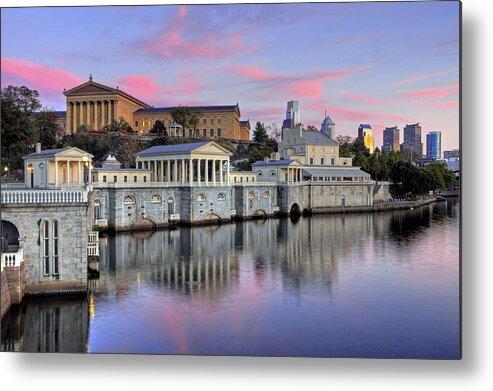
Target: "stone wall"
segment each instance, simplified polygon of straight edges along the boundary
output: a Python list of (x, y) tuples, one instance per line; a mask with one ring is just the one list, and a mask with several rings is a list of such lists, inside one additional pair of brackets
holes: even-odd
[(12, 303), (11, 300), (6, 271), (2, 269), (1, 274), (1, 296), (0, 298), (1, 300), (0, 319), (2, 319), (9, 309)]
[(277, 187), (267, 185), (263, 186), (234, 186), (235, 202), (234, 204), (236, 212), (237, 219), (245, 219), (253, 217), (272, 216), (276, 214), (279, 211)]
[(306, 186), (305, 187), (305, 197), (310, 211), (314, 211), (321, 208), (348, 207), (354, 207), (373, 206), (373, 184), (367, 184), (335, 185), (327, 185), (311, 184)]
[[(31, 291), (37, 283), (51, 283), (47, 285), (57, 291), (57, 284), (70, 282), (74, 286), (85, 287), (87, 279), (87, 268), (88, 212), (86, 203), (76, 203), (74, 204), (41, 204), (37, 205), (15, 204), (2, 205), (2, 220), (10, 222), (15, 225), (19, 232), (19, 240), (24, 249), (24, 256), (26, 291)], [(46, 219), (50, 225), (50, 260), (53, 256), (52, 235), (52, 223), (55, 219), (59, 225), (58, 249), (59, 259), (59, 277), (52, 273), (45, 275), (43, 264), (42, 223)]]

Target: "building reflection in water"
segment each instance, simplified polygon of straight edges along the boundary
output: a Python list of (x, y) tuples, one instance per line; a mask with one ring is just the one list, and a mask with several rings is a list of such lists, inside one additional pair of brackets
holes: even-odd
[(25, 298), (21, 304), (13, 307), (5, 316), (2, 322), (1, 337), (2, 351), (45, 352), (53, 352), (76, 353), (87, 351), (88, 331), (88, 311), (87, 300), (85, 296), (75, 297), (33, 297)]

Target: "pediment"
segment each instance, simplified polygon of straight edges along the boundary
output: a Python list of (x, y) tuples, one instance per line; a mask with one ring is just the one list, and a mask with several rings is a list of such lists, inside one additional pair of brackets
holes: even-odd
[(110, 87), (90, 81), (75, 87), (69, 90), (64, 92), (65, 96), (79, 95), (92, 94), (97, 94), (114, 93), (117, 91)]
[(55, 155), (57, 157), (64, 157), (69, 158), (67, 157), (74, 158), (78, 158), (82, 159), (85, 155), (91, 158), (94, 156), (76, 147), (72, 147), (72, 148), (64, 150), (60, 152)]
[(220, 145), (213, 142), (211, 142), (207, 144), (198, 148), (193, 151), (194, 153), (215, 154), (225, 154), (232, 155), (232, 153), (228, 150)]

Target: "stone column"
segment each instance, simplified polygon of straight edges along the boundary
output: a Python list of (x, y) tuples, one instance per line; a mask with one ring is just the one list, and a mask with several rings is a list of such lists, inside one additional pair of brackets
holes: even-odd
[(178, 177), (178, 171), (177, 166), (178, 160), (176, 159), (174, 160), (173, 161), (173, 182), (178, 182), (178, 180), (177, 175)]
[(58, 162), (55, 157), (55, 163), (54, 161), (55, 165), (54, 171), (55, 179), (55, 186), (58, 186)]
[(102, 125), (103, 129), (107, 124), (106, 119), (106, 101), (104, 100), (102, 100)]
[(72, 126), (72, 122), (71, 117), (72, 111), (71, 102), (67, 102), (66, 122), (66, 130), (68, 134), (72, 134), (73, 133)]
[(209, 183), (209, 172), (208, 168), (209, 164), (209, 159), (206, 159), (205, 162), (205, 183), (207, 187)]
[(82, 162), (78, 161), (78, 183), (80, 186), (81, 182), (81, 165), (80, 163)]
[(223, 186), (223, 160), (218, 161), (220, 162), (219, 172), (220, 178), (220, 185)]
[(171, 160), (167, 160), (166, 163), (167, 170), (166, 174), (166, 178), (167, 182), (171, 182), (170, 177), (171, 172), (170, 167)]
[(227, 164), (227, 176), (226, 180), (228, 187), (230, 184), (230, 162), (228, 159), (226, 166)]
[(160, 162), (161, 166), (160, 179), (161, 182), (164, 182), (164, 160), (161, 160)]
[(70, 184), (70, 179), (71, 181), (70, 174), (70, 161), (68, 161), (66, 162), (67, 166), (67, 184)]
[(79, 114), (79, 124), (78, 124), (79, 126), (83, 124), (83, 102), (81, 101), (79, 101), (79, 110), (78, 108)]
[(213, 184), (215, 187), (216, 183), (216, 173), (215, 171), (216, 161), (214, 158), (212, 161), (212, 174)]
[(201, 160), (203, 159), (197, 159), (197, 180), (199, 187), (201, 184)]
[(188, 161), (189, 165), (189, 183), (191, 187), (193, 183), (193, 160), (191, 157)]
[(185, 182), (185, 159), (181, 159), (181, 183), (184, 184)]

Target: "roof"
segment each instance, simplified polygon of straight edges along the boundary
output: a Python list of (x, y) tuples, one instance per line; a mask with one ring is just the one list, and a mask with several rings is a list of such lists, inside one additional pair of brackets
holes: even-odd
[(97, 167), (93, 168), (93, 171), (109, 171), (128, 172), (151, 172), (151, 170), (149, 169), (126, 168), (107, 167)]
[(225, 153), (231, 155), (231, 152), (230, 152), (220, 145), (211, 141), (205, 141), (203, 142), (191, 143), (168, 145), (158, 146), (154, 146), (143, 151), (136, 153), (138, 157), (147, 155), (170, 154), (189, 153), (207, 145), (212, 144), (218, 148), (224, 150)]
[(250, 125), (250, 121), (248, 120), (240, 120), (240, 125)]
[[(192, 106), (186, 107), (194, 112), (194, 110), (203, 112), (210, 111), (234, 111), (239, 107), (236, 105), (219, 105), (215, 106)], [(138, 109), (135, 113), (167, 113), (178, 107), (151, 107), (153, 108)]]
[(302, 138), (309, 144), (323, 145), (327, 145), (338, 146), (338, 143), (325, 134), (319, 131), (303, 131), (302, 134)]
[(303, 173), (312, 176), (342, 176), (340, 177), (346, 176), (359, 177), (364, 176), (369, 178), (371, 175), (365, 172), (358, 167), (336, 167), (331, 166), (327, 167), (303, 167)]
[(360, 126), (358, 127), (363, 128), (372, 128), (370, 124), (360, 124)]
[(55, 149), (51, 149), (43, 150), (39, 152), (35, 152), (24, 156), (24, 158), (30, 158), (41, 157), (52, 156), (57, 155), (63, 152), (74, 149), (82, 154), (86, 154), (87, 156), (92, 158), (94, 156), (93, 155), (75, 147), (67, 146), (67, 147)]
[(262, 161), (258, 161), (252, 164), (252, 166), (282, 166), (289, 165), (293, 163), (298, 163), (294, 160), (290, 160), (286, 159), (287, 160), (269, 160), (268, 162)]

